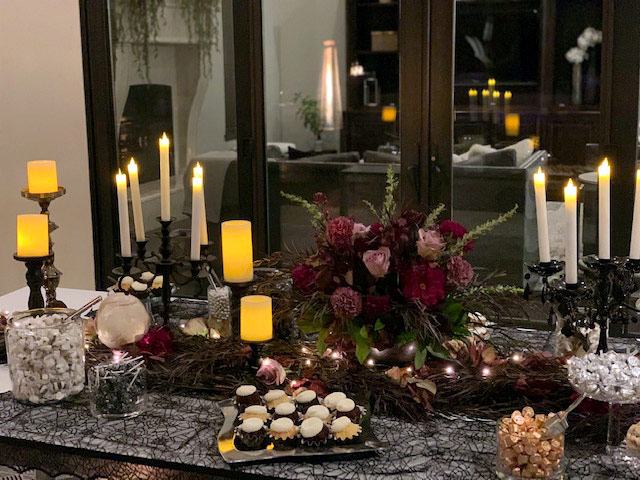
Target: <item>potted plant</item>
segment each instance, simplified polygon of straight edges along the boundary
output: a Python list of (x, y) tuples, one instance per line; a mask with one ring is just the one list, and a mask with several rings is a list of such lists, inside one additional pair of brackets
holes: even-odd
[(304, 128), (310, 131), (315, 136), (314, 151), (317, 152), (321, 152), (323, 148), (322, 138), (322, 134), (324, 130), (324, 125), (321, 116), (321, 114), (317, 99), (309, 96), (303, 96), (301, 92), (294, 93), (293, 103), (298, 105), (298, 109), (296, 113), (296, 118), (302, 120)]

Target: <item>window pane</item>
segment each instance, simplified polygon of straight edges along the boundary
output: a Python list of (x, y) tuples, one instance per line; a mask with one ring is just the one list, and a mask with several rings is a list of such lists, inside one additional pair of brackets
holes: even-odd
[(602, 0), (569, 0), (561, 2), (546, 2), (539, 0), (456, 1), (455, 76), (454, 94), (455, 104), (453, 175), (453, 218), (470, 227), (497, 216), (518, 204), (519, 208), (514, 218), (477, 242), (475, 250), (470, 256), (476, 265), (499, 270), (508, 274), (499, 280), (522, 286), (525, 262), (538, 260), (537, 228), (532, 176), (541, 165), (547, 172), (547, 200), (551, 258), (564, 258), (564, 228), (562, 204), (562, 187), (570, 177), (579, 183), (584, 210), (581, 218), (585, 253), (592, 253), (595, 247), (594, 186), (591, 177), (598, 159), (598, 142), (600, 118), (599, 102), (602, 12)]
[(392, 163), (399, 174), (398, 87), (398, 3), (333, 0), (264, 0), (263, 5), (263, 34), (265, 105), (269, 196), (270, 200), (270, 237), (272, 251), (290, 246), (302, 248), (314, 245), (313, 233), (305, 210), (280, 196), (282, 191), (310, 199), (315, 192), (323, 192), (327, 195), (332, 215), (352, 215), (360, 222), (369, 224), (375, 218), (361, 200), (366, 198), (378, 206), (382, 201), (387, 166)]
[[(202, 5), (198, 2), (177, 2), (112, 0), (110, 6), (111, 18), (116, 132), (120, 167), (125, 172), (132, 156), (138, 165), (144, 228), (149, 240), (160, 227), (155, 218), (160, 215), (160, 174), (158, 140), (165, 131), (170, 140), (171, 198), (171, 212), (176, 221), (171, 228), (185, 231), (190, 229), (191, 196), (190, 181), (194, 164), (199, 161), (204, 170), (204, 185), (208, 230), (214, 241), (214, 248), (219, 248), (219, 222), (238, 217), (235, 99), (231, 0), (222, 0)], [(177, 255), (189, 248), (186, 242), (176, 242)]]

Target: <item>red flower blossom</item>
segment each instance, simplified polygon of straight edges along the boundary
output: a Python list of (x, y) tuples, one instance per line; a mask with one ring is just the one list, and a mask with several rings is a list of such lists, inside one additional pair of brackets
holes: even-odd
[(387, 295), (380, 296), (372, 295), (368, 295), (365, 299), (363, 306), (363, 312), (365, 316), (369, 319), (375, 319), (385, 314), (389, 311), (391, 304), (391, 298)]
[(471, 264), (459, 256), (452, 256), (447, 263), (447, 279), (449, 283), (457, 287), (463, 288), (469, 285), (473, 278), (474, 272)]
[(402, 292), (404, 297), (408, 299), (415, 299), (427, 306), (435, 306), (445, 298), (445, 294), (446, 274), (440, 268), (432, 267), (425, 263), (420, 263), (413, 266), (405, 271), (403, 275), (403, 287)]
[(149, 355), (151, 359), (162, 360), (167, 356), (170, 355), (174, 352), (173, 341), (172, 337), (168, 329), (161, 327), (157, 327), (149, 330), (145, 336), (137, 342), (137, 345), (143, 355)]
[(326, 204), (328, 200), (325, 194), (321, 192), (317, 192), (313, 195), (312, 199), (313, 203), (319, 206), (322, 206)]
[(341, 216), (330, 221), (327, 226), (326, 233), (328, 243), (337, 248), (347, 248), (352, 245), (354, 224), (353, 220), (347, 217)]
[[(456, 222), (449, 220), (443, 220), (439, 225), (440, 232), (444, 237), (449, 236), (455, 239), (459, 239), (463, 237), (468, 231), (464, 226)], [(473, 249), (474, 241), (472, 240), (466, 244), (464, 248), (464, 252), (468, 252)]]
[(307, 265), (302, 264), (295, 267), (291, 272), (292, 278), (294, 284), (301, 292), (306, 293), (310, 293), (313, 289), (315, 285), (316, 277), (315, 272), (313, 268)]
[(343, 318), (353, 318), (359, 315), (362, 310), (362, 300), (359, 293), (348, 287), (342, 287), (336, 289), (331, 296), (330, 301), (334, 311), (337, 316)]

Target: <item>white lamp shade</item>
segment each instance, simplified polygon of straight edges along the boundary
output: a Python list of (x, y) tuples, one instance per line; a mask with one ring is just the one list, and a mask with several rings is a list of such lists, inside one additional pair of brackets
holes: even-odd
[(334, 130), (338, 130), (342, 128), (342, 102), (338, 63), (337, 47), (334, 40), (325, 40), (323, 43), (323, 53), (322, 68), (319, 89), (320, 108), (324, 129), (329, 131)]

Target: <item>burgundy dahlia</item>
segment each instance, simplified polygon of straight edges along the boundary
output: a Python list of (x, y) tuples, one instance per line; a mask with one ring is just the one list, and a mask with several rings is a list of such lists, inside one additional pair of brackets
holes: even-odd
[(352, 244), (354, 224), (352, 219), (344, 216), (340, 216), (330, 221), (327, 226), (326, 233), (328, 243), (337, 248), (349, 248)]
[(402, 293), (405, 298), (417, 300), (426, 306), (435, 306), (445, 298), (446, 275), (440, 268), (432, 267), (425, 263), (420, 263), (413, 266), (405, 271), (403, 275), (403, 286)]
[(363, 313), (366, 318), (371, 319), (375, 319), (384, 315), (390, 310), (391, 304), (391, 298), (387, 295), (383, 295), (379, 296), (375, 295), (368, 295), (365, 299), (363, 306)]
[(459, 256), (452, 256), (448, 261), (446, 266), (447, 270), (447, 279), (449, 283), (457, 287), (465, 287), (469, 285), (473, 278), (474, 272), (471, 264)]
[(353, 318), (359, 315), (362, 310), (362, 299), (359, 293), (348, 287), (342, 287), (336, 289), (331, 296), (330, 301), (333, 309), (336, 315), (341, 318)]
[(316, 280), (316, 276), (315, 272), (313, 268), (304, 264), (302, 264), (295, 267), (291, 272), (294, 286), (304, 293), (310, 293), (314, 289)]

